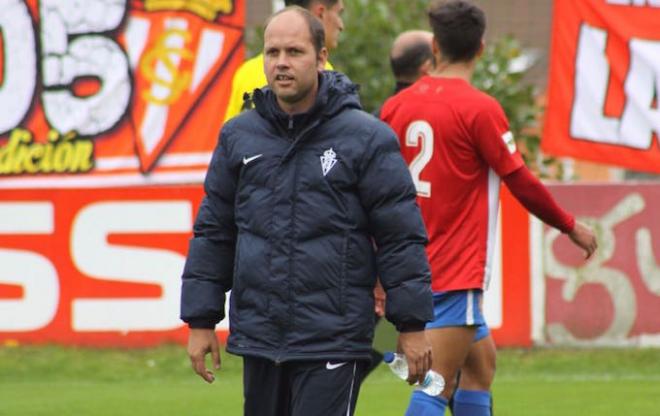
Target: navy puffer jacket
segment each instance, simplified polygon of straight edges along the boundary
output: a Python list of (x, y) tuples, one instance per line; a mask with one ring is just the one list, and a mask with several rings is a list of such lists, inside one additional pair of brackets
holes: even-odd
[(267, 87), (253, 94), (255, 109), (244, 113), (226, 124), (208, 170), (205, 185), (206, 196), (198, 213), (183, 275), (181, 317), (192, 327), (212, 327), (223, 318), (225, 293), (231, 289), (229, 351), (241, 355), (259, 356), (276, 361), (320, 359), (368, 359), (374, 331), (374, 311), (373, 289), (378, 275), (387, 293), (386, 317), (398, 326), (419, 326), (433, 318), (429, 268), (425, 254), (426, 233), (415, 199), (415, 188), (399, 150), (395, 134), (383, 123), (361, 110), (355, 87), (344, 75), (334, 72), (323, 72), (316, 103), (308, 113), (288, 117), (279, 108), (272, 92)]

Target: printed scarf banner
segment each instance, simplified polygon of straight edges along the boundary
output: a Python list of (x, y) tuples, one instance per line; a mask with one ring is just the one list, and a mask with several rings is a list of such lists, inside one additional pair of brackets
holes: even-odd
[(660, 84), (660, 0), (555, 0), (547, 110), (542, 147), (547, 153), (584, 159), (650, 172), (660, 172), (660, 112), (658, 106)]
[(24, 188), (98, 187), (201, 182), (217, 140), (229, 94), (233, 72), (243, 59), (241, 41), (244, 22), (244, 2), (240, 0), (1, 0), (0, 20), (0, 188)]

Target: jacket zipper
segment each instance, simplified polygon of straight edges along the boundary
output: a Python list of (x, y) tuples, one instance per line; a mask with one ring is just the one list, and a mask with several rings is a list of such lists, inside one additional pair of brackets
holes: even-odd
[[(292, 143), (282, 158), (279, 163), (280, 166), (284, 164), (287, 160), (291, 158), (299, 144), (305, 136), (319, 125), (321, 124), (322, 119), (317, 119), (303, 130), (294, 138)], [(295, 202), (295, 198), (297, 194), (296, 190), (296, 185), (298, 177), (298, 167), (296, 163), (293, 168), (294, 170), (293, 194), (292, 211), (292, 218), (294, 215), (296, 206)], [(278, 365), (282, 363), (282, 357), (284, 353), (283, 349), (282, 349), (285, 344), (285, 332), (283, 329), (280, 335), (281, 347), (275, 359), (275, 363)], [(293, 128), (293, 117), (289, 116), (287, 134), (289, 138)], [(292, 236), (290, 248), (291, 253), (293, 253), (292, 247), (293, 247), (294, 234), (292, 229)], [(289, 260), (293, 265), (293, 257)], [(290, 299), (291, 297), (291, 290), (289, 290)], [(290, 274), (292, 271), (290, 265)]]

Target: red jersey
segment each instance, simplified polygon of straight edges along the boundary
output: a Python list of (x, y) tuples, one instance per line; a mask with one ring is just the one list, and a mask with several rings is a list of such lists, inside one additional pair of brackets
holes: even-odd
[(435, 292), (441, 291), (483, 288), (489, 279), (495, 240), (500, 186), (499, 178), (515, 171), (524, 164), (516, 147), (507, 119), (499, 103), (493, 98), (471, 86), (467, 81), (455, 78), (441, 78), (426, 76), (385, 102), (380, 117), (392, 127), (400, 139), (401, 149), (417, 188), (418, 199), (430, 240), (427, 251), (432, 273), (432, 287)]

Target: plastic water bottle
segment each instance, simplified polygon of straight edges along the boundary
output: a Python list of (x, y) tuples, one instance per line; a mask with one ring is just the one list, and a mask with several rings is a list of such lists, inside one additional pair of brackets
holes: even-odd
[[(426, 374), (424, 381), (415, 388), (431, 396), (438, 396), (444, 389), (445, 385), (445, 381), (442, 375), (430, 369)], [(386, 352), (383, 359), (395, 375), (403, 380), (407, 380), (409, 372), (407, 361), (405, 355), (397, 353)]]

